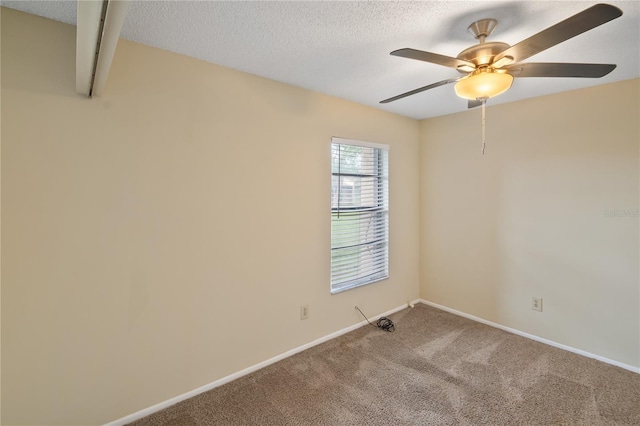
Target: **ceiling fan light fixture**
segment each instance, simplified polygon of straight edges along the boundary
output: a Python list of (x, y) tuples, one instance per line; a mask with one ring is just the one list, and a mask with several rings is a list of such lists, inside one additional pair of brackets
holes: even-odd
[(475, 100), (485, 98), (492, 98), (506, 91), (511, 87), (513, 80), (513, 76), (506, 72), (498, 72), (490, 68), (483, 68), (475, 71), (468, 76), (460, 80), (456, 83), (454, 88), (456, 93), (459, 97), (471, 100)]

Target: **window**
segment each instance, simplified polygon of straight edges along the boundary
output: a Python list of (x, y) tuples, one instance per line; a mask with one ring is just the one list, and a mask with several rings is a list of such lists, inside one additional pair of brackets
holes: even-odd
[(336, 138), (332, 138), (331, 240), (331, 292), (335, 293), (388, 278), (388, 146)]

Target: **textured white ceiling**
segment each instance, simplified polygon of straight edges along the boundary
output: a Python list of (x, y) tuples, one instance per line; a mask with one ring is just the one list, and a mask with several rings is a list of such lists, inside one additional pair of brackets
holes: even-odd
[[(513, 1), (331, 2), (309, 1), (304, 2), (132, 1), (122, 32), (122, 38), (190, 56), (221, 65), (418, 119), (465, 111), (468, 103), (455, 95), (451, 84), (384, 105), (379, 101), (422, 86), (459, 75), (455, 70), (436, 65), (388, 55), (392, 50), (407, 47), (453, 56), (477, 42), (465, 29), (475, 20), (488, 17), (496, 18), (500, 23), (488, 41), (502, 41), (512, 45), (595, 4), (583, 1)], [(490, 105), (611, 82), (640, 77), (640, 1), (613, 1), (609, 2), (623, 10), (623, 16), (532, 57), (528, 62), (566, 62), (613, 63), (619, 65), (612, 73), (602, 79), (550, 78), (517, 78), (508, 92), (490, 100)], [(2, 1), (2, 5), (75, 25), (76, 1)]]

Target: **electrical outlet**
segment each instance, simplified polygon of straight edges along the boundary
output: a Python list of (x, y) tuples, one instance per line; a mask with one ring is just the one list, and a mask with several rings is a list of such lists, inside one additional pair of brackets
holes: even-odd
[(309, 305), (301, 305), (300, 308), (300, 318), (301, 320), (308, 319), (309, 315)]
[(539, 311), (541, 312), (543, 311), (543, 307), (542, 302), (543, 302), (542, 298), (536, 297), (532, 297), (531, 308), (533, 310)]

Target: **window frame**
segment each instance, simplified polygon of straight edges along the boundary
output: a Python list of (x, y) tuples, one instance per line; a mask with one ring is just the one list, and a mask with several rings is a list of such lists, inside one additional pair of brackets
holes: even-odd
[[(333, 137), (330, 144), (331, 168), (331, 203), (330, 288), (331, 294), (335, 294), (384, 280), (389, 279), (389, 145), (342, 138)], [(335, 192), (334, 187), (335, 178), (338, 177), (338, 192), (343, 185), (341, 178), (345, 176), (364, 178), (370, 177), (374, 178), (372, 198), (376, 204), (368, 206), (362, 204), (345, 209), (340, 208), (340, 198), (338, 198), (338, 206), (334, 207)], [(343, 173), (334, 171), (334, 155), (335, 145), (342, 145), (369, 148), (374, 149), (373, 173)], [(353, 217), (357, 216), (359, 226), (368, 221), (374, 231), (367, 231), (364, 237), (356, 244), (336, 246), (336, 235), (334, 227), (340, 214), (347, 214)], [(352, 256), (348, 264), (353, 261), (355, 269), (359, 271), (356, 277), (336, 281), (337, 269), (345, 269), (344, 264), (334, 263), (334, 254), (349, 247), (359, 247), (359, 254)], [(367, 262), (367, 255), (369, 260), (373, 259), (375, 266), (370, 274), (363, 274), (359, 269), (363, 261)], [(380, 239), (372, 241), (366, 240), (371, 237), (370, 232), (376, 235), (382, 235)], [(365, 255), (367, 247), (371, 248)], [(376, 271), (375, 268), (383, 268)]]

